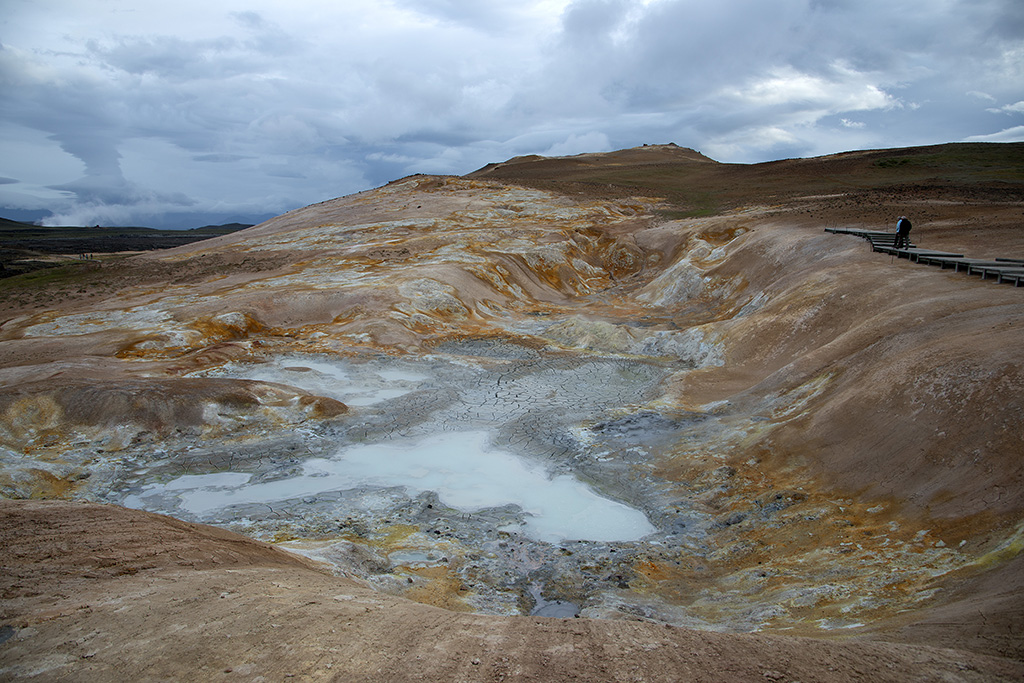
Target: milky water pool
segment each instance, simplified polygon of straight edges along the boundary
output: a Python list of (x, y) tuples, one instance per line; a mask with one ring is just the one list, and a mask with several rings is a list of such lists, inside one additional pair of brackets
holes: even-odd
[(511, 529), (539, 541), (556, 542), (567, 540), (616, 541), (636, 540), (656, 530), (642, 512), (602, 496), (568, 473), (551, 476), (545, 469), (511, 453), (490, 446), (487, 431), (436, 434), (428, 437), (354, 446), (340, 450), (331, 457), (305, 460), (300, 475), (269, 482), (255, 482), (249, 473), (229, 472), (182, 476), (163, 484), (151, 484), (125, 500), (126, 506), (148, 508), (171, 505), (198, 517), (231, 505), (274, 502), (309, 497), (319, 493), (363, 487), (404, 487), (411, 496), (428, 491), (435, 492), (444, 504), (469, 512), (512, 504), (520, 507), (524, 513), (522, 528)]

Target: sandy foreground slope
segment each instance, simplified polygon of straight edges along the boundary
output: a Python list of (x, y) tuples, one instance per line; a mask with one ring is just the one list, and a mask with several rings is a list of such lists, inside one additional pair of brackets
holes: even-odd
[[(1024, 676), (1022, 419), (1024, 290), (872, 254), (863, 240), (823, 233), (824, 226), (887, 229), (901, 213), (914, 219), (913, 239), (923, 246), (981, 257), (1024, 257), (1019, 145), (884, 151), (746, 167), (717, 164), (689, 150), (665, 146), (557, 160), (517, 159), (462, 178), (414, 176), (375, 190), (300, 209), (237, 234), (63, 274), (41, 284), (0, 283), (0, 535), (0, 677), (79, 680), (295, 677), (347, 680), (1016, 680)], [(479, 435), (558, 478), (573, 477), (646, 516), (645, 538), (584, 541), (530, 536), (531, 516), (512, 504), (476, 505), (471, 514), (437, 496), (345, 486), (257, 498), (290, 482), (336, 481), (308, 468), (365, 448), (423, 448), (432, 434)], [(526, 617), (547, 603), (574, 606), (579, 619)], [(223, 527), (218, 529), (118, 507), (127, 504)], [(249, 502), (189, 507), (199, 494)], [(284, 544), (328, 563), (315, 563), (252, 539)]]
[(677, 681), (1019, 680), (1024, 670), (1021, 662), (947, 649), (867, 641), (843, 641), (711, 633), (635, 621), (490, 617), (456, 613), (380, 594), (357, 583), (324, 574), (293, 555), (229, 533), (123, 508), (52, 501), (0, 502), (1, 535), (5, 549), (3, 588), (7, 621), (1, 661), (5, 678), (22, 680), (239, 680), (452, 681), (550, 680)]

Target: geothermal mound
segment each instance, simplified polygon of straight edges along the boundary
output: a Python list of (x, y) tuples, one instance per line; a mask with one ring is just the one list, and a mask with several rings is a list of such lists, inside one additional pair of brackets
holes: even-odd
[(460, 177), (411, 176), (381, 188), (299, 209), (246, 230), (177, 248), (0, 281), (0, 536), (6, 551), (0, 563), (0, 676), (31, 679), (206, 678), (231, 675), (351, 680), (489, 680), (580, 677), (595, 680), (1016, 680), (1024, 675), (1022, 418), (1024, 289), (874, 253), (864, 241), (825, 228), (887, 230), (907, 214), (917, 245), (987, 259), (1024, 257), (1024, 144), (880, 150), (748, 166), (721, 164), (674, 144), (555, 159), (521, 157)]

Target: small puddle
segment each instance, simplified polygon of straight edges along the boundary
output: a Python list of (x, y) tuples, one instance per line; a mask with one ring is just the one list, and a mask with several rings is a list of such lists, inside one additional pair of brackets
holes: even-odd
[(579, 607), (574, 603), (568, 601), (556, 600), (547, 600), (541, 596), (542, 587), (534, 583), (530, 585), (530, 594), (536, 603), (530, 613), (531, 616), (536, 616), (554, 618), (573, 618), (579, 616)]

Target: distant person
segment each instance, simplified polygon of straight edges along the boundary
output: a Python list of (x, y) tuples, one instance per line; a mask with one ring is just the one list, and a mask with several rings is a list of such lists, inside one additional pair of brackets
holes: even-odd
[(910, 221), (905, 216), (901, 216), (898, 220), (896, 234), (894, 244), (894, 248), (898, 249), (902, 248), (909, 247), (909, 233), (912, 226)]

